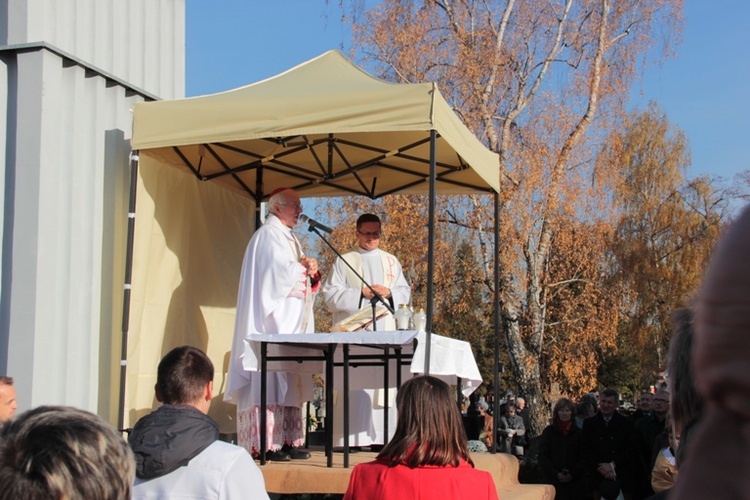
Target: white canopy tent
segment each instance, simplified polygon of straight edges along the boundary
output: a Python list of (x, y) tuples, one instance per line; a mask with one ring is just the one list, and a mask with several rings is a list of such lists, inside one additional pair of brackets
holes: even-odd
[[(435, 194), (493, 193), (498, 204), (498, 156), (486, 149), (455, 115), (434, 84), (392, 84), (373, 77), (354, 65), (338, 51), (330, 51), (277, 76), (242, 88), (217, 94), (177, 100), (135, 104), (132, 143), (134, 152), (132, 187), (137, 185), (138, 225), (134, 222), (136, 191), (132, 195), (123, 321), (123, 352), (121, 394), (121, 425), (128, 408), (131, 422), (150, 407), (156, 365), (162, 353), (183, 342), (201, 346), (215, 359), (221, 359), (231, 342), (235, 295), (243, 250), (253, 230), (247, 220), (255, 212), (257, 225), (260, 203), (277, 187), (292, 187), (303, 197), (361, 195), (375, 199), (390, 194), (429, 194), (429, 230), (427, 307), (428, 333), (432, 325), (432, 289)], [(220, 424), (227, 419), (211, 409)], [(222, 387), (221, 372), (214, 386)], [(125, 394), (126, 362), (128, 389)]]
[(361, 70), (336, 50), (325, 54), (274, 77), (248, 86), (218, 94), (186, 99), (135, 104), (132, 149), (146, 151), (168, 164), (190, 169), (199, 179), (215, 181), (224, 187), (242, 191), (257, 200), (278, 187), (294, 187), (305, 197), (334, 196), (357, 194), (375, 198), (394, 192), (402, 194), (427, 194), (430, 159), (429, 131), (437, 131), (436, 157), (438, 192), (448, 194), (497, 191), (499, 187), (497, 155), (487, 150), (461, 122), (440, 94), (435, 83), (393, 84), (375, 78)]

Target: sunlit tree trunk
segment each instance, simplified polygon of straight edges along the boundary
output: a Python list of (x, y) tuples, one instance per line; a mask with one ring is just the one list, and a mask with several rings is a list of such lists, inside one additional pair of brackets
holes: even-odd
[[(518, 388), (528, 400), (537, 434), (546, 422), (549, 391), (545, 386), (541, 365), (547, 344), (548, 298), (551, 283), (546, 269), (561, 225), (573, 219), (613, 221), (612, 194), (620, 177), (597, 167), (595, 160), (601, 141), (624, 114), (624, 105), (638, 72), (638, 65), (651, 50), (658, 35), (666, 35), (663, 48), (669, 51), (670, 35), (679, 33), (682, 0), (551, 0), (502, 1), (490, 0), (384, 0), (368, 11), (355, 1), (352, 20), (360, 51), (368, 68), (395, 82), (438, 81), (442, 92), (463, 120), (500, 158), (502, 246), (500, 304), (506, 347)], [(478, 196), (457, 202), (452, 223), (472, 229), (485, 255), (480, 256), (487, 286), (491, 288), (491, 223), (493, 216), (491, 201)], [(578, 313), (581, 324), (594, 326), (585, 307), (569, 309)], [(555, 282), (576, 282), (584, 286), (597, 285), (576, 279), (572, 271), (570, 276), (555, 278)]]

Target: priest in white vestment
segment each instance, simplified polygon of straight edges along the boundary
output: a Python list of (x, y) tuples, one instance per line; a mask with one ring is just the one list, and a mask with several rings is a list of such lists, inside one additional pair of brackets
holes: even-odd
[[(374, 289), (388, 301), (393, 309), (397, 310), (400, 304), (408, 304), (411, 292), (410, 287), (404, 276), (401, 264), (395, 256), (379, 248), (382, 232), (381, 220), (375, 214), (364, 214), (358, 218), (356, 226), (357, 247), (342, 256)], [(389, 438), (383, 434), (383, 368), (361, 366), (350, 369), (350, 434), (349, 445), (354, 446), (367, 446), (373, 444), (384, 444)], [(337, 258), (321, 291), (326, 303), (333, 315), (333, 324), (363, 309), (371, 309), (372, 292), (341, 259)], [(395, 403), (396, 381), (395, 369), (392, 369), (389, 381), (391, 386), (389, 393), (389, 433), (395, 431)], [(376, 328), (379, 332), (396, 330), (393, 316), (389, 313), (377, 319)], [(335, 438), (341, 445), (341, 397), (336, 400)], [(337, 389), (341, 387), (341, 377), (337, 369), (336, 382)], [(366, 329), (373, 330), (369, 324)]]
[[(317, 261), (306, 256), (292, 230), (302, 212), (300, 198), (293, 190), (283, 188), (273, 192), (268, 201), (269, 214), (264, 224), (256, 230), (249, 243), (244, 257), (239, 286), (233, 343), (227, 384), (224, 400), (237, 405), (237, 423), (238, 443), (256, 457), (260, 452), (260, 373), (244, 370), (242, 358), (249, 347), (245, 340), (247, 334), (260, 333), (314, 333), (313, 300), (321, 284)], [(309, 458), (309, 453), (296, 449), (303, 444), (304, 430), (300, 405), (312, 399), (312, 381), (310, 375), (284, 372), (268, 372), (267, 387), (267, 424), (266, 433), (270, 460), (288, 460), (292, 458)]]

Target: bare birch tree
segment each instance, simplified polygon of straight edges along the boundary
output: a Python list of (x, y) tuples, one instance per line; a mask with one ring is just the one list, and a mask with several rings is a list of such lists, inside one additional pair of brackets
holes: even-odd
[[(681, 0), (506, 0), (383, 0), (369, 10), (357, 1), (352, 21), (360, 54), (383, 77), (396, 82), (436, 81), (460, 117), (493, 150), (500, 154), (502, 261), (500, 305), (506, 344), (514, 375), (532, 410), (543, 407), (545, 396), (540, 366), (547, 335), (548, 297), (554, 288), (578, 279), (574, 276), (550, 278), (547, 268), (562, 222), (574, 217), (583, 220), (609, 219), (614, 176), (596, 167), (593, 161), (600, 141), (624, 114), (624, 104), (647, 56), (667, 53), (681, 30)], [(469, 210), (453, 210), (462, 214), (461, 225), (474, 228), (480, 241), (491, 238), (492, 209), (486, 197), (474, 197), (467, 202)], [(534, 414), (536, 431), (540, 431), (546, 416), (540, 411)], [(491, 270), (492, 254), (483, 254), (484, 270)], [(595, 309), (579, 308), (581, 316), (597, 314)]]

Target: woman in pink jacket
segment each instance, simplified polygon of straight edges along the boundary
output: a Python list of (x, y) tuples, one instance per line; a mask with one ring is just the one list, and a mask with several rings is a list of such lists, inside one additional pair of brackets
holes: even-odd
[(408, 381), (399, 389), (397, 397), (398, 420), (394, 437), (382, 450), (375, 461), (358, 465), (354, 468), (344, 499), (393, 500), (406, 499), (452, 499), (493, 500), (498, 498), (494, 482), (489, 472), (476, 470), (470, 458), (467, 441), (460, 414), (447, 384), (431, 376), (418, 376)]

